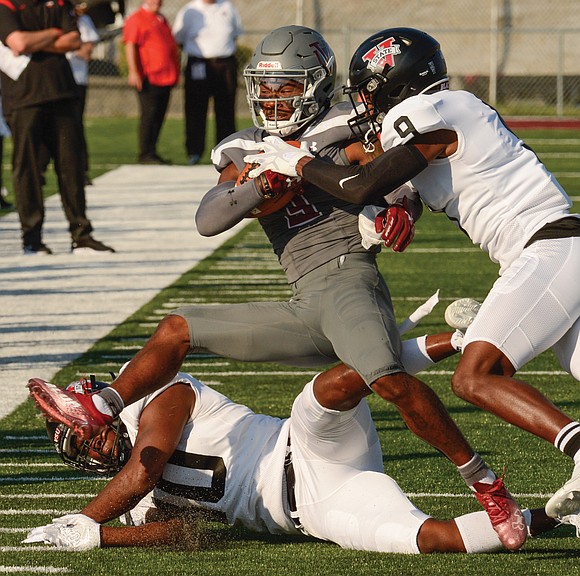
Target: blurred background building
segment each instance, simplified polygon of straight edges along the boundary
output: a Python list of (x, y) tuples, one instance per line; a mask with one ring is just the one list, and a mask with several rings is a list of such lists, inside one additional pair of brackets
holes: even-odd
[[(238, 54), (241, 69), (250, 57), (257, 42), (272, 29), (283, 25), (302, 24), (319, 30), (335, 50), (341, 84), (346, 79), (350, 56), (360, 42), (374, 32), (388, 27), (408, 26), (422, 29), (440, 40), (447, 61), (453, 88), (467, 88), (494, 106), (504, 115), (580, 116), (580, 0), (560, 0), (552, 3), (541, 0), (392, 0), (385, 2), (362, 0), (346, 1), (322, 0), (234, 0), (243, 20), (245, 34), (240, 38)], [(94, 51), (86, 116), (132, 116), (138, 114), (134, 99), (127, 97), (126, 66), (120, 36), (124, 17), (140, 6), (139, 0), (89, 0), (90, 12), (103, 39)], [(171, 23), (185, 0), (164, 0), (163, 11)], [(170, 114), (182, 115), (182, 90), (178, 87), (172, 97)], [(238, 99), (238, 115), (249, 115), (242, 87)]]

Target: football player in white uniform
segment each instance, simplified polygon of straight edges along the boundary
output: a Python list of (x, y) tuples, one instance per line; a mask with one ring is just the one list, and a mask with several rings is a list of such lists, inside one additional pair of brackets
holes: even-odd
[[(364, 41), (351, 58), (348, 91), (359, 115), (350, 125), (361, 132), (367, 146), (373, 146), (372, 135), (379, 139), (385, 153), (366, 166), (330, 166), (272, 137), (260, 147), (267, 153), (246, 157), (246, 161), (262, 164), (250, 176), (268, 168), (284, 174), (297, 174), (341, 199), (370, 204), (409, 179), (429, 209), (444, 213), (500, 266), (500, 276), (487, 296), (473, 324), (467, 330), (463, 354), (452, 379), (453, 391), (460, 397), (551, 443), (575, 461), (572, 477), (549, 501), (545, 509), (551, 516), (560, 518), (580, 513), (580, 423), (567, 416), (535, 388), (514, 377), (516, 370), (550, 347), (566, 371), (580, 380), (580, 216), (570, 213), (571, 200), (554, 177), (527, 146), (509, 130), (495, 110), (468, 92), (450, 90), (445, 61), (438, 42), (423, 31), (403, 27), (381, 31)], [(376, 217), (380, 228), (383, 213)]]
[[(376, 263), (377, 246), (363, 247), (358, 225), (361, 204), (341, 200), (308, 183), (284, 208), (259, 219), (283, 267), (292, 290), (292, 299), (281, 302), (256, 302), (228, 305), (180, 307), (163, 319), (154, 335), (115, 383), (95, 400), (117, 402), (110, 408), (112, 412), (166, 384), (180, 368), (189, 350), (205, 350), (237, 360), (278, 362), (302, 366), (324, 366), (340, 360), (356, 370), (375, 393), (395, 405), (409, 429), (448, 457), (488, 512), (505, 546), (515, 550), (524, 543), (520, 511), (502, 482), (470, 446), (433, 390), (411, 374), (417, 373), (418, 363), (431, 364), (424, 341), (415, 342), (415, 368), (409, 361), (412, 345), (402, 349), (389, 291)], [(369, 160), (361, 143), (354, 138), (347, 122), (353, 115), (349, 102), (330, 106), (335, 88), (336, 67), (334, 54), (320, 33), (302, 26), (287, 26), (274, 30), (260, 42), (244, 74), (255, 126), (229, 136), (212, 151), (212, 160), (220, 174), (218, 184), (206, 193), (195, 216), (199, 233), (210, 236), (233, 226), (271, 195), (272, 182), (261, 178), (234, 185), (245, 168), (244, 155), (257, 151), (266, 136), (273, 134), (300, 141), (300, 146), (327, 160), (344, 164)], [(398, 231), (393, 243), (394, 250), (403, 250), (412, 237), (414, 226), (409, 214), (422, 202), (414, 201), (409, 185), (393, 193), (384, 218)], [(73, 398), (58, 404), (47, 391), (46, 403), (66, 425), (74, 425), (69, 407)]]
[[(296, 535), (300, 533), (336, 543), (343, 548), (409, 554), (439, 552), (489, 552), (503, 549), (485, 511), (472, 512), (447, 521), (436, 520), (414, 507), (394, 480), (383, 472), (382, 451), (365, 397), (371, 391), (352, 369), (339, 365), (315, 377), (296, 398), (289, 420), (254, 413), (188, 375), (180, 372), (167, 386), (122, 410), (119, 420), (90, 441), (84, 441), (63, 424), (46, 423), (49, 435), (64, 463), (84, 471), (114, 475), (107, 486), (79, 512), (54, 519), (51, 524), (30, 530), (25, 543), (44, 542), (65, 550), (80, 551), (99, 547), (169, 545), (199, 540), (193, 532), (191, 516), (209, 510), (212, 518), (260, 532)], [(526, 532), (534, 533), (555, 527), (558, 523), (541, 511), (524, 511)], [(350, 389), (351, 402), (337, 401), (336, 388)], [(100, 383), (83, 381), (75, 385), (89, 393)], [(114, 527), (103, 525), (120, 516), (129, 527)]]

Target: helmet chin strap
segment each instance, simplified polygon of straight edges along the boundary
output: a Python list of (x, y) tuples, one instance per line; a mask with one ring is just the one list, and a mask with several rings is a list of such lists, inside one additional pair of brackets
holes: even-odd
[(375, 152), (376, 147), (374, 142), (376, 139), (376, 135), (372, 128), (369, 128), (367, 132), (364, 134), (363, 149), (367, 154), (371, 154)]

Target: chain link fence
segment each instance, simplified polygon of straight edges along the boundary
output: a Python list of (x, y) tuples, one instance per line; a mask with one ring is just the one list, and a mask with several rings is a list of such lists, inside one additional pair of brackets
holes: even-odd
[[(340, 84), (346, 80), (350, 55), (364, 39), (376, 31), (389, 27), (406, 26), (422, 29), (439, 39), (446, 58), (453, 88), (466, 88), (491, 104), (506, 116), (550, 116), (565, 117), (580, 116), (580, 0), (566, 0), (550, 3), (540, 0), (408, 0), (337, 2), (333, 0), (233, 0), (241, 14), (245, 31), (239, 41), (238, 56), (241, 72), (261, 37), (276, 27), (298, 23), (317, 29), (323, 34), (336, 53)], [(127, 70), (121, 36), (124, 17), (140, 6), (139, 0), (91, 0), (89, 11), (101, 34), (101, 41), (96, 47), (91, 64), (87, 111), (88, 117), (134, 116), (138, 114), (137, 99), (127, 85)], [(165, 0), (162, 11), (171, 23), (186, 0)], [(181, 84), (173, 92), (169, 114), (182, 116), (183, 104)], [(237, 115), (249, 116), (241, 74)]]

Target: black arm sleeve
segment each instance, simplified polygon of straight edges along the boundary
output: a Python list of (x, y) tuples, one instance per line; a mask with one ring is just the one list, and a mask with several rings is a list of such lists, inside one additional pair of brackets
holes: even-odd
[(215, 186), (204, 195), (196, 212), (195, 219), (198, 232), (203, 236), (214, 236), (229, 229), (241, 221), (247, 213), (261, 203), (264, 199), (258, 190), (256, 184), (257, 179), (252, 179), (236, 187), (234, 181), (223, 182)]
[(315, 159), (307, 163), (302, 170), (305, 180), (341, 199), (357, 204), (368, 204), (394, 190), (415, 176), (427, 167), (427, 161), (421, 153), (413, 145), (400, 145), (386, 151), (370, 163), (362, 165), (339, 166)]

